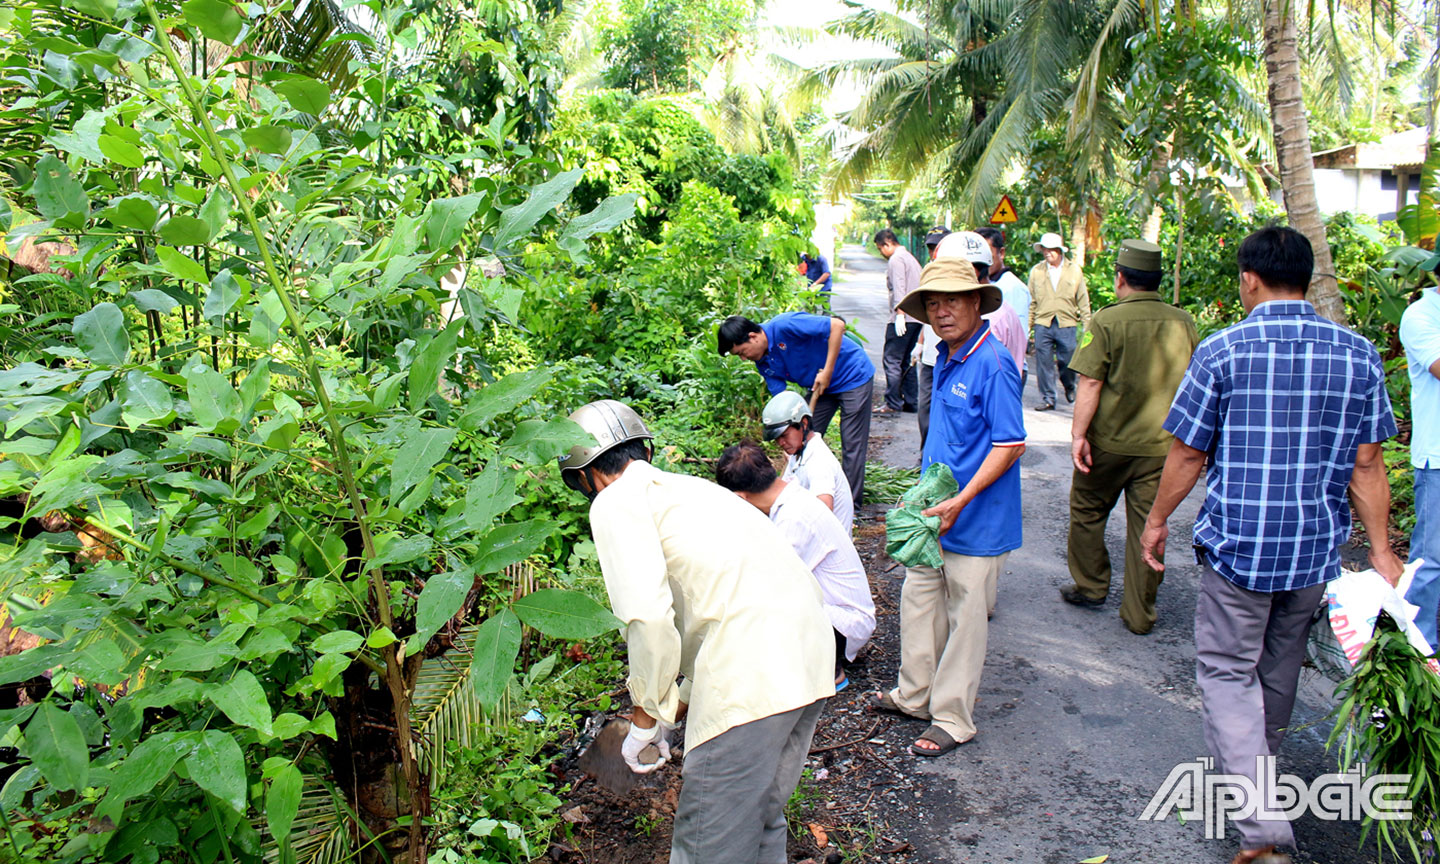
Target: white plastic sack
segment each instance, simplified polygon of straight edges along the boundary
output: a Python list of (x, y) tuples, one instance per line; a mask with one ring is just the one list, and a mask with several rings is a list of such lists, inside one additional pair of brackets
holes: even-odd
[[(1337, 680), (1336, 673), (1343, 677), (1349, 674), (1373, 635), (1377, 617), (1383, 609), (1404, 632), (1412, 646), (1423, 655), (1430, 656), (1434, 651), (1413, 622), (1420, 609), (1403, 599), (1423, 559), (1407, 564), (1398, 586), (1391, 586), (1377, 571), (1347, 572), (1327, 584), (1325, 598), (1328, 609), (1328, 628), (1317, 625), (1312, 631), (1310, 656), (1327, 676)], [(1440, 666), (1433, 657), (1427, 664), (1433, 673), (1440, 674)]]

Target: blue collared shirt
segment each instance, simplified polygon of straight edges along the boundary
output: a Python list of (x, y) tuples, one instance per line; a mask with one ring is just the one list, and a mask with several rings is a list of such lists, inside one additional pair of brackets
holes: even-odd
[[(813, 283), (824, 275), (831, 274), (831, 265), (822, 253), (812, 258), (806, 257), (806, 263), (807, 271), (806, 275), (808, 280)], [(821, 286), (819, 290), (826, 292), (832, 290), (833, 274), (830, 279), (826, 280)]]
[[(986, 322), (982, 320), (980, 329), (951, 358), (948, 346), (942, 341), (932, 379), (933, 386), (929, 432), (923, 453), (923, 468), (937, 461), (948, 465), (962, 490), (973, 477), (994, 446), (1023, 446), (1026, 436), (1021, 405), (1019, 372), (1014, 361)], [(991, 557), (1022, 546), (1020, 467), (1018, 460), (995, 482), (979, 493), (960, 513), (952, 528), (939, 539), (943, 549), (957, 554)]]
[[(808, 389), (813, 385), (815, 373), (826, 364), (831, 317), (799, 312), (782, 313), (761, 325), (769, 344), (766, 356), (755, 364), (773, 395), (786, 389), (787, 382), (792, 382)], [(872, 380), (875, 373), (874, 367), (862, 347), (851, 338), (842, 338), (841, 347), (826, 393), (847, 392)]]
[(1247, 319), (1207, 338), (1197, 348), (1163, 427), (1183, 443), (1210, 454), (1206, 496), (1194, 527), (1194, 541), (1214, 570), (1237, 585), (1258, 592), (1295, 591), (1339, 576), (1339, 547), (1350, 537), (1351, 521), (1347, 492), (1360, 443), (1378, 443), (1396, 434), (1382, 363), (1374, 346), (1354, 332), (1318, 316), (1309, 301), (1289, 300), (1260, 303)]

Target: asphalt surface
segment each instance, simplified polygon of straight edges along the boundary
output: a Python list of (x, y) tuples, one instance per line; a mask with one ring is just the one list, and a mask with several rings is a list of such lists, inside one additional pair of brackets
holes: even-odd
[[(1174, 766), (1206, 755), (1194, 676), (1193, 616), (1199, 572), (1184, 543), (1200, 500), (1198, 488), (1171, 519), (1171, 556), (1159, 597), (1157, 626), (1148, 637), (1130, 634), (1118, 617), (1125, 526), (1122, 506), (1112, 516), (1107, 537), (1111, 556), (1121, 567), (1107, 605), (1093, 611), (1062, 603), (1057, 589), (1071, 583), (1064, 555), (1068, 522), (1070, 409), (1063, 399), (1055, 412), (1037, 412), (1033, 367), (1024, 398), (1028, 446), (1021, 461), (1025, 545), (1006, 560), (976, 712), (979, 734), (975, 740), (939, 760), (915, 760), (914, 772), (925, 779), (917, 807), (904, 814), (883, 814), (914, 847), (913, 860), (944, 862), (1032, 862), (1068, 864), (1108, 854), (1108, 862), (1228, 862), (1239, 846), (1233, 831), (1225, 840), (1206, 840), (1197, 822), (1141, 822), (1139, 816)], [(883, 260), (857, 245), (840, 250), (832, 309), (853, 324), (866, 339), (877, 370), (887, 316)], [(1305, 671), (1295, 715), (1296, 728), (1281, 749), (1280, 768), (1309, 780), (1335, 770), (1335, 759), (1324, 752), (1332, 685), (1316, 673)], [(1295, 822), (1300, 862), (1351, 864), (1376, 860), (1372, 849), (1359, 850), (1359, 823), (1323, 821), (1308, 815)], [(874, 415), (870, 458), (905, 466), (918, 464), (919, 440), (915, 414)], [(877, 401), (884, 384), (882, 370), (876, 380)]]

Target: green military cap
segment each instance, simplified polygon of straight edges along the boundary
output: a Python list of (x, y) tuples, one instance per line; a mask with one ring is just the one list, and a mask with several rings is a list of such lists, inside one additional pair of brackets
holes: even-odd
[(1124, 239), (1120, 245), (1120, 250), (1116, 259), (1117, 266), (1140, 271), (1158, 272), (1163, 270), (1162, 253), (1159, 246), (1148, 241), (1133, 239)]

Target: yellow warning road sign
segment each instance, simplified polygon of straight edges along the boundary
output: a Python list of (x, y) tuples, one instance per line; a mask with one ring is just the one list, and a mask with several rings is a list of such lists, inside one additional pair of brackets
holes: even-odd
[(1018, 217), (1014, 206), (1008, 195), (1003, 195), (1001, 200), (993, 212), (989, 220), (991, 224), (1000, 224), (1013, 223), (1017, 221)]

